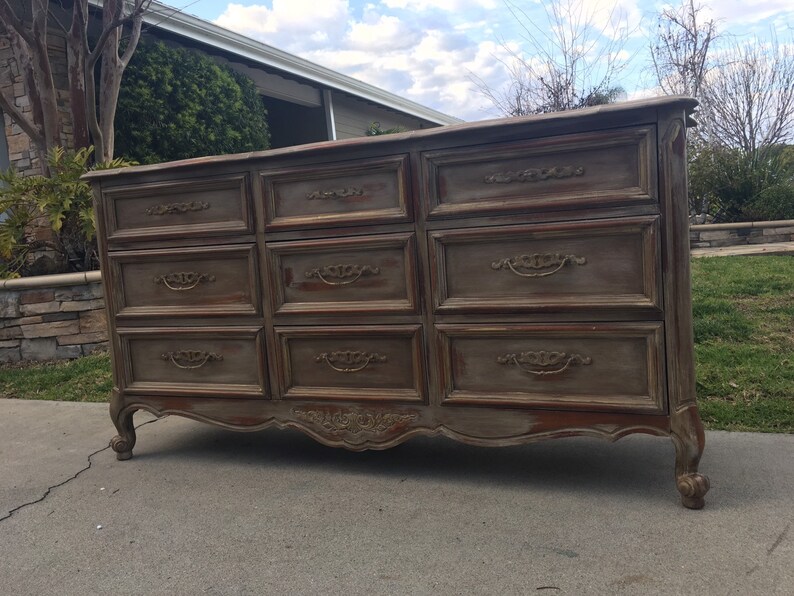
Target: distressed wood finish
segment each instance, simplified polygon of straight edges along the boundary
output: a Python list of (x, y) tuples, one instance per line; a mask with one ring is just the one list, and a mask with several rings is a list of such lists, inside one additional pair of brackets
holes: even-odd
[(592, 204), (656, 202), (655, 131), (651, 126), (634, 129), (577, 134), (485, 146), (481, 145), (451, 150), (430, 151), (422, 155), (429, 218), (459, 216), (491, 212), (505, 212), (566, 207), (581, 207)]
[(675, 482), (685, 507), (701, 508), (710, 482), (698, 469), (705, 438), (695, 399), (687, 225), (685, 133), (695, 101), (685, 98), (665, 98), (565, 113), (463, 125), (410, 133), (92, 173), (114, 374), (111, 416), (118, 433), (111, 443), (119, 459), (130, 459), (136, 438), (132, 420), (136, 410), (184, 416), (236, 430), (295, 428), (327, 445), (356, 450), (389, 448), (418, 435), (442, 435), (474, 445), (501, 446), (582, 434), (612, 441), (635, 432), (671, 437), (676, 449)]
[(623, 309), (630, 308), (661, 311), (659, 285), (658, 218), (648, 217), (514, 227), (478, 228), (435, 232), (431, 234), (431, 259), (438, 264), (433, 273), (434, 305), (438, 313), (492, 312), (576, 309)]
[(308, 399), (354, 401), (426, 401), (422, 328), (418, 325), (402, 326), (360, 326), (329, 326), (307, 328), (299, 327), (275, 327), (275, 334), (278, 347), (278, 369), (280, 373), (278, 389), (278, 396), (283, 399)]
[(113, 276), (117, 281), (117, 292), (110, 298), (115, 300), (114, 309), (119, 320), (130, 319), (204, 317), (219, 317), (233, 315), (261, 315), (262, 305), (255, 244), (235, 246), (218, 246), (202, 248), (115, 252), (108, 256)]
[(664, 389), (663, 331), (661, 323), (598, 324), (477, 326), (441, 325), (437, 327), (443, 384), (442, 393), (445, 404), (488, 405), (492, 407), (539, 407), (601, 411), (614, 410), (630, 412), (663, 413), (666, 409)]
[(415, 234), (410, 233), (318, 240), (266, 243), (270, 264), (270, 286), (276, 315), (305, 315), (309, 314), (338, 315), (392, 313), (418, 314), (419, 305)]
[(303, 228), (336, 224), (347, 225), (354, 223), (378, 223), (411, 220), (408, 192), (409, 184), (407, 176), (407, 156), (395, 156), (323, 166), (313, 165), (261, 173), (264, 190), (266, 229)]
[(175, 237), (229, 235), (253, 233), (248, 176), (239, 175), (202, 178), (176, 182), (165, 181), (116, 187), (103, 194), (108, 207), (104, 212), (107, 217), (107, 239), (110, 244), (140, 240), (165, 239)]

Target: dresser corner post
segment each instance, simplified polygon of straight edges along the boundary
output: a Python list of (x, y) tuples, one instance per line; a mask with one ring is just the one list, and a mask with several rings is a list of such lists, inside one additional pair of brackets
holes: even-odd
[(676, 411), (671, 418), (671, 435), (676, 451), (676, 463), (675, 472), (677, 489), (681, 495), (682, 504), (689, 509), (700, 509), (704, 507), (705, 502), (704, 498), (710, 487), (710, 482), (708, 477), (698, 472), (698, 466), (704, 450), (705, 442), (704, 428), (696, 405), (692, 404)]
[(136, 441), (136, 434), (133, 419), (135, 409), (125, 409), (123, 400), (116, 390), (114, 390), (110, 408), (111, 419), (119, 434), (113, 437), (110, 442), (110, 446), (116, 454), (117, 459), (121, 461), (132, 459), (132, 451)]

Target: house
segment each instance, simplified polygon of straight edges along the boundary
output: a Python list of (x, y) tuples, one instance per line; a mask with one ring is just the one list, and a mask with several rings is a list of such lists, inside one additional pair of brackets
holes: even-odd
[[(272, 148), (296, 145), (311, 142), (364, 136), (371, 122), (379, 122), (384, 129), (398, 126), (411, 130), (455, 123), (459, 120), (386, 91), (233, 32), (165, 5), (153, 2), (144, 19), (146, 35), (169, 43), (203, 52), (245, 74), (253, 80), (269, 113), (269, 125)], [(0, 136), (0, 170), (12, 165), (19, 170), (35, 173), (37, 169), (30, 141), (24, 133), (5, 116), (5, 134)], [(11, 49), (0, 41), (0, 68), (10, 68), (10, 76), (0, 78), (4, 91), (15, 96), (17, 106), (29, 105), (22, 85), (11, 61)], [(49, 41), (51, 56), (60, 56), (53, 60), (55, 82), (66, 80), (65, 39), (54, 30)], [(101, 0), (91, 0), (92, 5), (101, 7)], [(58, 2), (52, 2), (53, 11), (59, 11)], [(20, 4), (25, 0), (12, 0), (12, 4)]]

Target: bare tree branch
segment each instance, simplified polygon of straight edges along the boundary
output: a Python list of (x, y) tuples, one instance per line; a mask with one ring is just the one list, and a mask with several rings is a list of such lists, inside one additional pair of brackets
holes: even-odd
[(677, 7), (664, 9), (657, 17), (657, 36), (650, 44), (650, 56), (658, 84), (665, 94), (681, 94), (699, 98), (702, 84), (709, 71), (716, 66), (710, 62), (711, 56), (710, 50), (720, 37), (715, 20), (703, 21), (699, 18), (704, 6), (695, 4), (694, 0), (685, 0)]
[(4, 93), (0, 92), (0, 107), (4, 113), (8, 114), (11, 119), (24, 131), (35, 145), (44, 145), (44, 132), (16, 106), (13, 101), (6, 97)]
[(730, 146), (739, 148), (748, 153), (762, 152), (775, 145), (788, 142), (794, 139), (794, 54), (791, 41), (781, 45), (773, 35), (771, 42), (756, 40), (742, 44), (733, 43), (725, 53), (724, 66), (713, 77), (708, 77), (703, 87), (703, 102), (708, 118), (709, 133), (714, 141)]
[[(523, 43), (520, 49), (501, 40), (500, 45), (505, 57), (500, 60), (507, 74), (507, 82), (500, 88), (492, 88), (476, 75), (472, 75), (472, 79), (482, 92), (503, 114), (512, 116), (573, 109), (614, 101), (621, 89), (612, 83), (626, 64), (618, 57), (626, 42), (629, 32), (626, 17), (615, 9), (601, 12), (581, 0), (555, 0), (541, 5), (545, 13), (545, 22), (534, 19), (523, 7), (513, 0), (504, 0), (507, 9), (523, 32)], [(619, 27), (612, 27), (617, 20)]]

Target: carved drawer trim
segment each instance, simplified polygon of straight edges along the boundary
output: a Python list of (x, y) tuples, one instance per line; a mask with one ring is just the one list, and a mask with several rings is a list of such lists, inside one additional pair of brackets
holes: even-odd
[(583, 133), (505, 143), (428, 151), (421, 155), (422, 181), (422, 200), (428, 219), (470, 216), (489, 213), (525, 212), (535, 210), (566, 209), (577, 207), (629, 204), (657, 204), (656, 128), (645, 126), (625, 129)]
[(662, 322), (632, 323), (570, 323), (482, 325), (436, 325), (442, 385), (442, 403), (448, 405), (476, 405), (492, 407), (519, 407), (595, 411), (618, 411), (663, 414), (667, 409), (664, 375), (664, 335)]
[(119, 321), (149, 318), (195, 318), (233, 316), (262, 317), (262, 302), (256, 245), (250, 244), (115, 252), (109, 254), (108, 261), (114, 282), (109, 302)]
[(424, 342), (421, 325), (356, 325), (311, 327), (279, 326), (275, 327), (276, 361), (278, 373), (277, 384), (277, 397), (283, 399), (330, 401), (360, 401), (425, 402), (427, 396)]
[(409, 222), (413, 220), (410, 193), (408, 155), (394, 155), (363, 160), (355, 160), (330, 164), (316, 164), (261, 171), (260, 176), (264, 193), (265, 225), (267, 230), (302, 229), (336, 225)]
[(370, 236), (348, 237), (282, 242), (267, 242), (266, 247), (269, 264), (271, 301), (274, 315), (295, 317), (308, 314), (338, 316), (347, 316), (353, 314), (419, 314), (419, 305), (416, 242), (413, 232)]
[(662, 313), (659, 240), (659, 216), (595, 220), (561, 224), (540, 224), (430, 231), (430, 258), (434, 311), (440, 314), (477, 313), (598, 311), (630, 309), (654, 313)]
[(253, 234), (254, 228), (250, 195), (250, 180), (247, 174), (228, 174), (216, 176), (159, 182), (103, 187), (104, 209), (107, 228), (107, 239), (110, 244), (152, 240), (246, 234)]
[(178, 397), (232, 397), (267, 398), (266, 363), (262, 328), (256, 327), (138, 327), (117, 329), (119, 348), (117, 363), (120, 375), (120, 387), (127, 395), (164, 395)]

